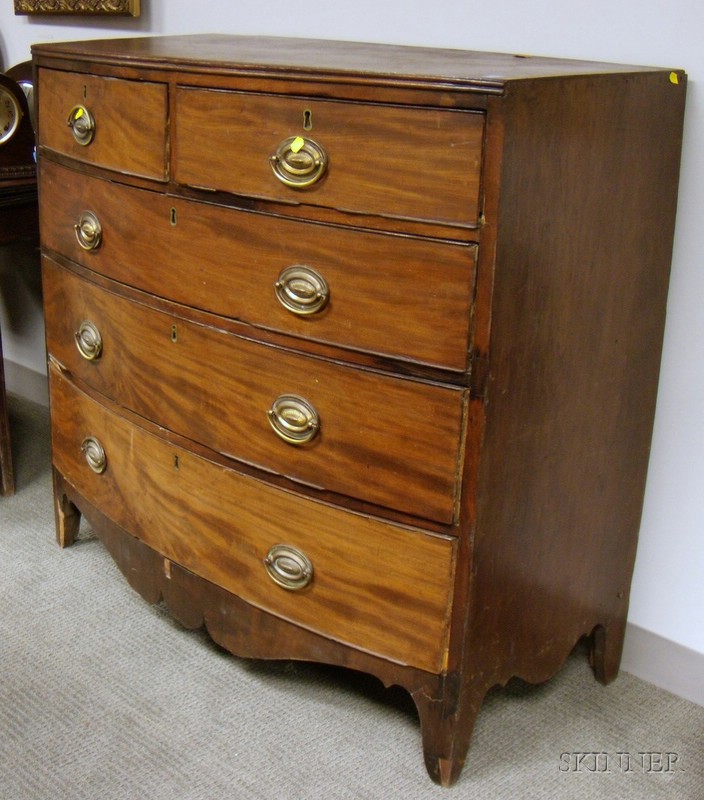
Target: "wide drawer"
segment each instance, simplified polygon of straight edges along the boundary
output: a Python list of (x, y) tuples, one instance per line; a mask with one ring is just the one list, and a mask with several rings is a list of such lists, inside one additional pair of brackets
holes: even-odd
[[(222, 453), (302, 482), (447, 524), (454, 520), (466, 393), (463, 389), (376, 373), (272, 347), (180, 318), (103, 289), (44, 259), (44, 291), (48, 352), (81, 380), (139, 414)], [(74, 341), (83, 324), (84, 356)], [(98, 357), (90, 349), (99, 338)]]
[[(433, 672), (442, 672), (447, 648), (447, 629), (456, 545), (452, 539), (405, 528), (296, 496), (196, 456), (133, 424), (89, 398), (52, 367), (50, 373), (54, 464), (71, 484), (108, 517), (166, 557), (261, 608), (324, 635), (396, 661)], [(298, 581), (302, 588), (284, 588), (270, 576), (269, 570), (279, 579)]]
[[(262, 198), (326, 207), (343, 211), (467, 226), (475, 225), (478, 218), (480, 174), (484, 121), (482, 113), (419, 107), (400, 107), (179, 87), (176, 91), (174, 130), (174, 177), (179, 183)], [(286, 180), (310, 180), (311, 176), (320, 175), (310, 186), (290, 186), (274, 174), (278, 169)]]
[[(175, 301), (277, 331), (378, 354), (407, 359), (461, 371), (466, 369), (477, 247), (321, 225), (190, 201), (89, 177), (44, 159), (41, 164), (41, 223), (44, 246), (110, 278)], [(103, 229), (98, 247), (88, 250), (80, 245), (74, 228), (89, 210)], [(316, 311), (321, 278), (327, 298)]]
[(168, 98), (166, 85), (140, 81), (133, 81), (44, 69), (40, 69), (38, 86), (39, 120), (39, 145), (82, 162), (164, 182), (167, 177), (167, 140)]

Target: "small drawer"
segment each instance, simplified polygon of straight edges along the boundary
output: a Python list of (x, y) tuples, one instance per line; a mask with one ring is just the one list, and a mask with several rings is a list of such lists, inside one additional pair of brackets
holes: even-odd
[[(477, 247), (317, 224), (185, 200), (93, 178), (44, 160), (41, 165), (41, 221), (44, 246), (103, 275), (151, 293), (267, 329), (357, 350), (462, 371), (467, 367)], [(77, 235), (82, 220), (86, 221), (82, 243)], [(101, 234), (90, 233), (98, 222)], [(86, 213), (94, 216), (92, 228)]]
[(439, 522), (451, 523), (454, 519), (466, 397), (465, 389), (386, 375), (307, 356), (255, 342), (166, 313), (103, 289), (44, 259), (44, 291), (48, 352), (73, 374), (119, 404), (226, 455), (310, 485)]
[[(314, 631), (400, 663), (435, 672), (444, 669), (456, 543), (451, 537), (429, 534), (293, 495), (194, 455), (133, 424), (80, 392), (53, 367), (50, 372), (54, 464), (79, 493), (116, 523), (167, 558), (258, 607)], [(184, 514), (184, 498), (188, 499), (190, 514)]]
[(129, 174), (161, 181), (167, 180), (167, 132), (168, 104), (167, 87), (163, 84), (126, 80), (40, 69), (38, 86), (39, 118), (39, 142), (41, 146), (82, 162)]
[(477, 223), (484, 119), (482, 113), (419, 107), (411, 108), (179, 87), (176, 91), (174, 176), (178, 183), (255, 197), (325, 207), (347, 212), (438, 222), (449, 225), (472, 226)]

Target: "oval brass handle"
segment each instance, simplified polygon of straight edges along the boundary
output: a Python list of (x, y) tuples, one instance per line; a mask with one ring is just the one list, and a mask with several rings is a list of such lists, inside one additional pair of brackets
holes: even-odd
[(75, 339), (77, 347), (82, 357), (89, 361), (95, 361), (99, 359), (102, 353), (102, 337), (97, 327), (90, 320), (83, 320), (75, 334)]
[(73, 107), (69, 113), (67, 124), (71, 128), (75, 141), (82, 146), (87, 146), (92, 142), (95, 132), (95, 121), (93, 116), (89, 110), (84, 106), (79, 104)]
[(292, 546), (280, 544), (272, 547), (267, 554), (264, 560), (265, 567), (270, 578), (281, 587), (293, 591), (302, 590), (310, 584), (313, 578), (313, 565), (309, 558), (300, 550)]
[(329, 287), (323, 276), (311, 267), (304, 265), (292, 265), (282, 270), (275, 284), (275, 290), (277, 298), (284, 308), (295, 314), (304, 316), (314, 314), (322, 310), (329, 301)]
[(320, 428), (320, 421), (318, 413), (310, 403), (300, 396), (286, 394), (280, 396), (276, 399), (267, 413), (270, 425), (276, 434), (284, 441), (293, 445), (303, 445), (312, 441), (318, 433)]
[(305, 188), (311, 186), (322, 178), (326, 171), (328, 164), (328, 158), (324, 149), (312, 139), (299, 136), (293, 136), (287, 138), (280, 143), (275, 152), (270, 158), (271, 167), (276, 177), (287, 186), (294, 188)]
[(78, 243), (85, 251), (93, 251), (99, 248), (102, 241), (102, 226), (96, 215), (91, 211), (83, 211), (80, 216), (78, 222), (74, 227)]
[(107, 466), (107, 458), (104, 449), (98, 440), (93, 437), (88, 437), (82, 442), (81, 449), (88, 465), (95, 473), (102, 474), (105, 470)]

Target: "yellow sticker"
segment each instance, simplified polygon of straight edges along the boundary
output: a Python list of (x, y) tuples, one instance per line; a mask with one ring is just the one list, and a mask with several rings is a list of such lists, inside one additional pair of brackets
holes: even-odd
[(669, 78), (671, 83), (675, 85), (679, 85), (679, 76), (676, 72), (672, 71), (674, 72), (670, 72)]
[(299, 152), (305, 144), (305, 140), (299, 136), (293, 140), (290, 147), (291, 151), (295, 154)]
[(79, 108), (76, 112), (74, 116), (74, 119), (79, 119), (83, 116), (83, 112), (84, 113), (82, 108)]

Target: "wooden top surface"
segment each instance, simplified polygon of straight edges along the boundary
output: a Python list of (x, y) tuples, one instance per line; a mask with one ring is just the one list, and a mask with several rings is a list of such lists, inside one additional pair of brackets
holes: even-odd
[(55, 58), (96, 63), (124, 63), (184, 71), (199, 70), (257, 75), (281, 74), (329, 80), (363, 80), (367, 82), (389, 82), (436, 87), (440, 85), (499, 91), (510, 81), (558, 76), (652, 71), (658, 68), (530, 56), (407, 46), (289, 38), (235, 36), (220, 34), (198, 34), (182, 36), (142, 37), (42, 44), (35, 44), (31, 50), (38, 61)]

